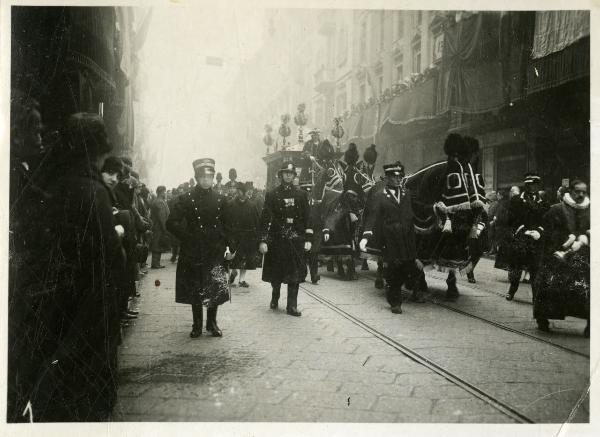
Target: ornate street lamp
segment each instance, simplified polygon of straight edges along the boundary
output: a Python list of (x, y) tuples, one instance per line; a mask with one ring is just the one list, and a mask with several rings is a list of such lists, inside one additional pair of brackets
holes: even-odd
[(267, 149), (267, 156), (270, 152), (270, 147), (273, 143), (273, 138), (270, 133), (274, 130), (270, 124), (267, 124), (264, 126), (265, 134), (263, 137), (263, 143), (266, 145)]
[(288, 125), (288, 124), (290, 120), (290, 116), (289, 114), (285, 114), (281, 116), (281, 119), (282, 123), (280, 126), (278, 131), (280, 135), (283, 139), (283, 143), (282, 150), (285, 150), (287, 145), (286, 138), (290, 136), (291, 134), (291, 129)]
[(305, 112), (307, 106), (303, 103), (298, 105), (297, 112), (294, 118), (294, 122), (298, 128), (298, 142), (301, 146), (303, 143), (303, 126), (307, 125), (308, 120), (308, 116)]
[(343, 123), (342, 117), (335, 117), (333, 121), (334, 122), (334, 126), (331, 132), (332, 136), (336, 138), (336, 146), (337, 152), (341, 152), (341, 143), (340, 141), (342, 137), (343, 137), (345, 132), (342, 126), (342, 121)]

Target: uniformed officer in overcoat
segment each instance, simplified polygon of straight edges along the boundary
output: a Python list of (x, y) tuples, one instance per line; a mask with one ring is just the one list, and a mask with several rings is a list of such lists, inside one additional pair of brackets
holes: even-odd
[(293, 185), (293, 180), (296, 175), (295, 166), (291, 163), (287, 163), (277, 172), (282, 184), (267, 193), (261, 216), (261, 241), (259, 245), (259, 251), (265, 255), (263, 267), (262, 280), (272, 284), (272, 299), (270, 305), (271, 309), (277, 309), (281, 284), (285, 282), (288, 286), (287, 307), (287, 314), (294, 316), (301, 316), (301, 312), (297, 308), (297, 297), (300, 283), (304, 281), (307, 273), (304, 251), (310, 251), (312, 243), (313, 230), (308, 227), (309, 219), (309, 200), (306, 192)]
[(206, 329), (214, 336), (223, 336), (216, 320), (218, 306), (229, 299), (227, 271), (224, 265), (225, 261), (230, 260), (234, 257), (229, 250), (229, 240), (230, 228), (227, 222), (227, 200), (213, 189), (213, 180), (215, 172), (215, 160), (208, 158), (194, 160), (193, 165), (197, 185), (177, 198), (166, 224), (167, 229), (180, 240), (181, 246), (176, 275), (176, 303), (192, 304), (193, 328), (190, 337), (195, 338), (202, 334), (203, 313), (202, 306), (207, 306), (207, 314)]
[(509, 289), (506, 295), (506, 300), (513, 300), (518, 288), (523, 269), (529, 271), (532, 288), (535, 288), (535, 281), (543, 248), (541, 239), (544, 233), (544, 215), (548, 210), (550, 206), (543, 198), (539, 190), (541, 179), (536, 172), (528, 172), (524, 178), (524, 191), (519, 195), (511, 198), (508, 211), (509, 221), (513, 234), (513, 238), (508, 256), (509, 266)]
[[(401, 305), (402, 301), (401, 288), (403, 284), (413, 284), (413, 291), (412, 300), (422, 303), (421, 288), (422, 264), (417, 259), (417, 255), (413, 213), (411, 201), (411, 193), (402, 183), (405, 173), (404, 166), (399, 162), (383, 166), (386, 184), (384, 188), (377, 192), (373, 193), (373, 208), (366, 218), (363, 236), (360, 245), (360, 250), (366, 251), (367, 244), (380, 248), (382, 252), (384, 265), (384, 272), (388, 285), (387, 298), (393, 313), (402, 313)], [(369, 241), (374, 239), (378, 241)]]

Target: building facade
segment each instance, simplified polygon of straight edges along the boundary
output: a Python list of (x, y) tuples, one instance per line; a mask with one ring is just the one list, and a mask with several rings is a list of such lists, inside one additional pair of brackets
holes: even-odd
[[(303, 129), (316, 127), (335, 144), (337, 140), (331, 134), (334, 117), (341, 117), (345, 134), (340, 141), (341, 148), (354, 141), (362, 151), (372, 143), (377, 145), (380, 163), (400, 158), (411, 172), (444, 157), (442, 142), (450, 131), (478, 137), (482, 149), (479, 161), (489, 189), (503, 189), (520, 184), (525, 171), (540, 171), (550, 189), (573, 177), (589, 178), (589, 13), (585, 11), (512, 12), (405, 11), (385, 10), (320, 10), (278, 9), (268, 11), (265, 26), (265, 43), (254, 60), (248, 63), (232, 93), (239, 101), (243, 97), (253, 116), (245, 118), (248, 147), (266, 154), (263, 125), (270, 124), (275, 142), (268, 151), (285, 146), (278, 132), (282, 114), (290, 114), (292, 119), (300, 103), (305, 103), (309, 121)], [(292, 134), (284, 141), (287, 148), (298, 144), (298, 129), (291, 121)], [(244, 88), (238, 86), (244, 79), (253, 86)]]

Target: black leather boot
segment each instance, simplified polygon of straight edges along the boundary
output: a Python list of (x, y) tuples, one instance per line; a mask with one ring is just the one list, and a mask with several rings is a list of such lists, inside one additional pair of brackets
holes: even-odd
[(476, 283), (476, 280), (474, 276), (474, 274), (471, 270), (471, 272), (467, 273), (468, 282), (471, 283)]
[(211, 332), (213, 337), (220, 337), (223, 335), (217, 324), (216, 318), (217, 312), (217, 307), (209, 307), (207, 310), (207, 323), (206, 327), (207, 331)]
[(276, 284), (272, 283), (272, 298), (270, 304), (270, 308), (274, 310), (278, 308), (278, 302), (280, 295), (280, 290), (281, 284)]
[(342, 261), (338, 259), (336, 262), (337, 268), (337, 276), (338, 276), (343, 279), (347, 278), (346, 277), (346, 272), (344, 268), (344, 265)]
[(363, 259), (361, 267), (362, 272), (363, 271), (369, 271), (369, 267), (368, 263), (366, 259)]
[(287, 305), (286, 310), (287, 314), (298, 317), (301, 316), (301, 312), (297, 310), (297, 297), (299, 288), (299, 284), (288, 284), (288, 290)]
[(514, 299), (514, 295), (515, 295), (517, 291), (519, 286), (519, 282), (518, 281), (516, 282), (512, 282), (506, 295), (506, 300), (511, 301)]
[(539, 318), (537, 319), (536, 320), (538, 329), (544, 332), (550, 332), (549, 323), (548, 319)]
[(459, 295), (459, 292), (456, 283), (457, 282), (455, 274), (452, 270), (448, 275), (448, 277), (446, 281), (447, 285), (446, 300), (448, 300), (452, 301), (458, 299)]
[(353, 280), (358, 280), (358, 275), (357, 275), (353, 258), (351, 258), (347, 263), (347, 279), (352, 281)]
[(190, 335), (191, 338), (196, 338), (202, 335), (203, 310), (202, 305), (192, 305), (193, 321), (193, 326)]

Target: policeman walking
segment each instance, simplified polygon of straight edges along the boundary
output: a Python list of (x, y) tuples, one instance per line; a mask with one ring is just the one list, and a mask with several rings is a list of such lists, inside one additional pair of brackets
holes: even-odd
[(297, 297), (300, 283), (304, 281), (307, 273), (304, 251), (310, 251), (313, 232), (308, 226), (309, 218), (309, 205), (307, 193), (293, 185), (293, 180), (296, 175), (296, 167), (291, 163), (287, 163), (277, 172), (282, 184), (267, 193), (261, 216), (261, 241), (259, 245), (259, 251), (265, 255), (262, 276), (262, 280), (272, 284), (272, 299), (270, 305), (271, 309), (277, 309), (281, 286), (282, 282), (288, 284), (287, 308), (287, 314), (294, 316), (301, 316), (301, 312), (297, 308)]
[(423, 302), (421, 294), (422, 280), (422, 264), (417, 259), (414, 223), (410, 192), (402, 183), (405, 174), (404, 166), (399, 162), (383, 166), (386, 184), (385, 188), (373, 194), (373, 208), (365, 218), (365, 225), (363, 237), (360, 243), (360, 249), (365, 253), (367, 243), (382, 250), (384, 266), (384, 272), (389, 288), (386, 296), (393, 313), (400, 314), (402, 301), (401, 288), (403, 284), (413, 284), (413, 290), (412, 301)]
[(202, 332), (203, 313), (202, 306), (207, 306), (207, 314), (206, 329), (214, 336), (223, 336), (216, 320), (218, 306), (229, 299), (227, 272), (223, 262), (234, 258), (229, 249), (229, 226), (227, 222), (227, 201), (212, 188), (215, 171), (215, 160), (208, 158), (193, 161), (193, 166), (198, 184), (189, 191), (177, 198), (166, 224), (167, 229), (181, 241), (180, 255), (176, 275), (176, 303), (192, 304), (193, 326), (190, 337), (195, 338), (200, 336)]
[(543, 223), (544, 214), (548, 211), (549, 205), (543, 198), (539, 190), (541, 179), (537, 173), (530, 172), (525, 175), (524, 182), (524, 191), (519, 195), (511, 198), (508, 211), (509, 221), (513, 234), (513, 239), (511, 243), (508, 256), (509, 260), (509, 278), (510, 286), (506, 296), (506, 300), (512, 300), (518, 289), (522, 272), (525, 268), (530, 274), (532, 290), (535, 286), (535, 280), (543, 248), (541, 238), (544, 232)]

